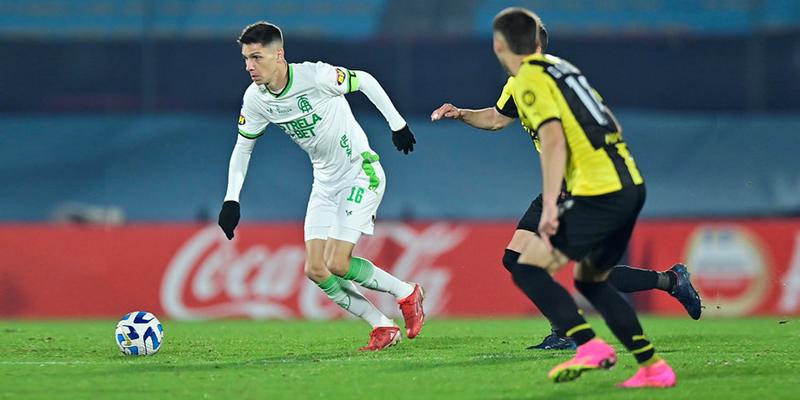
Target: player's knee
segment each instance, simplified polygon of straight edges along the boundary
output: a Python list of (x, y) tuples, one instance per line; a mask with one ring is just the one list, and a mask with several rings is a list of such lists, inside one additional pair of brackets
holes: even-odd
[(502, 263), (509, 272), (513, 273), (514, 268), (517, 264), (518, 260), (520, 256), (520, 253), (506, 248), (502, 259)]
[(349, 269), (350, 263), (350, 257), (330, 257), (325, 260), (326, 267), (328, 271), (333, 274), (338, 276), (342, 276), (346, 275)]
[(328, 274), (328, 271), (324, 262), (320, 261), (311, 261), (307, 260), (304, 266), (304, 272), (308, 278), (315, 282), (320, 282), (326, 278)]

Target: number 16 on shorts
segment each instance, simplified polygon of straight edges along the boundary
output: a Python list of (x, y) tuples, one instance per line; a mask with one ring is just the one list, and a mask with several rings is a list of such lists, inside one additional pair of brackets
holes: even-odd
[(348, 196), (347, 201), (359, 204), (362, 202), (363, 196), (365, 189), (361, 187), (354, 186), (351, 189), (349, 197)]

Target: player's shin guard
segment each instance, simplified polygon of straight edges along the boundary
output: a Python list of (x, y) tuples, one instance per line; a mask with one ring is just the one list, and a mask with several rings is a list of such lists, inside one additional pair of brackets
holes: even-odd
[(350, 313), (355, 316), (363, 319), (374, 327), (394, 326), (394, 323), (377, 309), (373, 304), (360, 293), (352, 283), (332, 274), (329, 278), (318, 285), (328, 296), (331, 300)]
[(548, 320), (555, 326), (563, 327), (567, 335), (573, 338), (578, 346), (582, 345), (595, 337), (595, 333), (579, 312), (573, 299), (564, 287), (557, 283), (545, 269), (533, 266), (518, 263), (513, 269), (512, 274), (514, 282), (539, 309)]
[(659, 276), (658, 272), (650, 270), (629, 267), (629, 266), (620, 265), (613, 268), (608, 278), (608, 282), (619, 291), (625, 293), (629, 293), (639, 291), (648, 290), (656, 288), (659, 280)]
[(399, 299), (409, 296), (413, 291), (413, 286), (400, 280), (387, 272), (376, 266), (371, 261), (358, 257), (352, 257), (348, 271), (342, 278), (355, 281), (366, 288), (382, 292), (387, 292)]
[(632, 352), (639, 364), (648, 364), (658, 361), (653, 345), (645, 338), (643, 331), (635, 312), (631, 305), (625, 300), (619, 292), (606, 282), (582, 282), (575, 280), (575, 287), (595, 308), (602, 316), (613, 333), (628, 350)]

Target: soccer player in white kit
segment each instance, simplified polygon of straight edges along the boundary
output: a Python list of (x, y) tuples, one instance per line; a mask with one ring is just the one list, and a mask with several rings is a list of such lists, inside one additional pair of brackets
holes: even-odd
[(230, 160), (227, 191), (218, 222), (228, 239), (232, 239), (240, 217), (239, 197), (256, 139), (263, 134), (268, 123), (277, 124), (308, 154), (312, 163), (314, 180), (305, 218), (304, 230), (306, 247), (305, 273), (334, 302), (352, 314), (363, 319), (373, 327), (368, 344), (360, 350), (378, 351), (396, 344), (401, 338), (399, 328), (360, 293), (352, 281), (372, 290), (389, 293), (396, 297), (405, 321), (406, 335), (410, 339), (418, 335), (424, 322), (423, 293), (420, 285), (402, 281), (365, 259), (351, 256), (353, 249), (362, 234), (373, 234), (376, 213), (385, 189), (386, 179), (377, 154), (370, 148), (366, 135), (355, 119), (344, 95), (356, 91), (363, 92), (387, 120), (392, 131), (394, 145), (406, 154), (413, 150), (414, 136), (380, 84), (368, 73), (330, 65), (323, 62), (288, 63), (285, 59), (282, 31), (276, 26), (263, 21), (245, 27), (239, 39), (246, 68), (253, 81), (244, 94), (238, 125), (239, 135)]

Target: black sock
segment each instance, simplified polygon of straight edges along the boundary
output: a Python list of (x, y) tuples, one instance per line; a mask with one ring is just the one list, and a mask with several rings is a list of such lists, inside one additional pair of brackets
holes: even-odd
[(576, 304), (568, 292), (561, 285), (554, 281), (548, 272), (542, 268), (518, 263), (513, 269), (512, 274), (514, 282), (539, 309), (542, 313), (553, 325), (565, 330), (576, 341), (577, 345), (582, 345), (595, 337), (594, 332), (579, 313)]
[(502, 258), (502, 262), (505, 268), (510, 272), (512, 272), (514, 267), (515, 267), (520, 256), (520, 253), (509, 249), (506, 249)]
[(628, 302), (610, 285), (606, 282), (599, 282), (591, 283), (575, 281), (575, 286), (603, 317), (609, 327), (614, 334), (633, 355), (640, 364), (651, 360), (655, 354), (655, 350), (653, 346), (645, 337), (641, 326), (634, 310)]
[(658, 279), (657, 283), (656, 288), (669, 292), (673, 290), (674, 287), (677, 282), (677, 276), (675, 272), (671, 271), (658, 272)]
[[(504, 267), (511, 273), (517, 264), (520, 254), (514, 250), (506, 249), (502, 260)], [(555, 333), (560, 337), (565, 337), (565, 332), (552, 321), (548, 321), (551, 327), (551, 331)]]
[(608, 283), (621, 292), (626, 293), (653, 289), (658, 287), (659, 275), (656, 271), (629, 267), (629, 266), (620, 265), (613, 268), (608, 278)]

